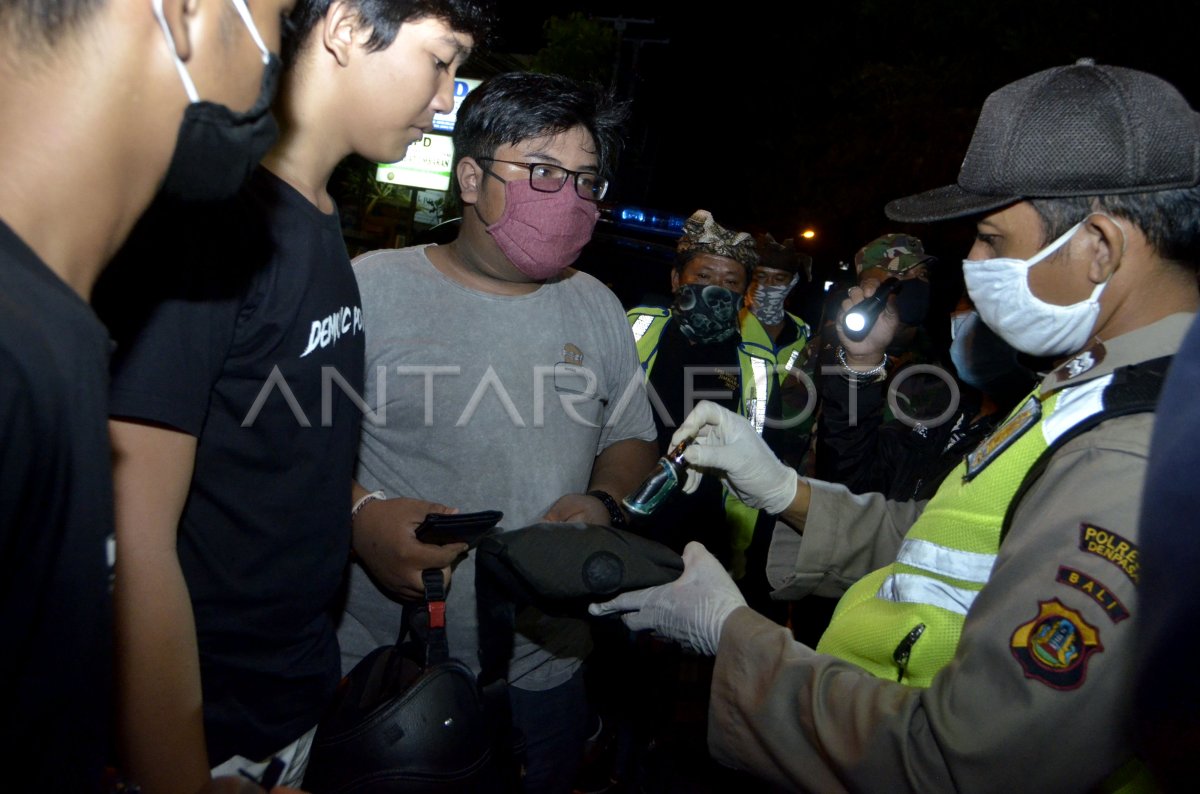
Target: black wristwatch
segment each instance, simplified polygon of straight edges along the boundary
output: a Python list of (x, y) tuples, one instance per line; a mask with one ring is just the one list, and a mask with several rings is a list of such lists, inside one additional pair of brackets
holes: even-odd
[(626, 528), (628, 523), (620, 506), (613, 496), (602, 490), (591, 490), (586, 494), (600, 500), (607, 510), (610, 516), (610, 523), (613, 528)]

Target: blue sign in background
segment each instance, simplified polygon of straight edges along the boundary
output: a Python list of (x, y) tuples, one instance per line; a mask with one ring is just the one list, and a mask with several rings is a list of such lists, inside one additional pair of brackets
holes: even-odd
[(433, 121), (433, 130), (441, 132), (453, 132), (458, 110), (462, 102), (472, 89), (479, 85), (481, 81), (472, 79), (455, 79), (454, 84), (454, 106), (449, 114), (435, 114)]

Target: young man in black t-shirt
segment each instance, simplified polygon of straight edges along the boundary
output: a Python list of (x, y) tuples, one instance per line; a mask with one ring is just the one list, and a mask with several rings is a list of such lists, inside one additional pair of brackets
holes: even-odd
[(487, 19), (478, 1), (415, 2), (402, 14), (393, 5), (300, 0), (292, 14), (296, 47), (284, 53), (287, 68), (277, 107), (282, 137), (233, 204), (203, 208), (163, 207), (129, 256), (128, 280), (155, 259), (183, 260), (184, 273), (119, 347), (112, 394), (119, 550), (123, 558), (117, 589), (118, 640), (121, 650), (122, 713), (131, 762), (140, 780), (155, 791), (192, 791), (214, 772), (261, 769), (273, 754), (287, 762), (284, 783), (300, 781), (315, 725), (339, 678), (339, 660), (330, 611), (350, 550), (352, 479), (361, 413), (353, 398), (363, 392), (363, 332), (359, 297), (327, 182), (335, 166), (352, 152), (381, 163), (398, 160), (432, 123), (432, 115), (452, 108), (453, 78)]
[[(87, 304), (97, 277), (164, 180), (185, 157), (201, 165), (239, 152), (233, 141), (209, 151), (179, 133), (190, 100), (172, 59), (185, 60), (199, 98), (241, 112), (259, 97), (265, 69), (260, 50), (239, 25), (237, 4), (134, 0), (5, 2), (0, 3), (0, 150), (6, 166), (0, 180), (0, 638), (0, 766), (4, 791), (99, 791), (105, 764), (111, 760), (112, 662), (110, 585), (113, 533), (111, 454), (106, 429), (109, 338)], [(284, 0), (262, 0), (242, 17), (264, 47), (279, 49), (279, 13), (289, 4)], [(87, 163), (88, 185), (47, 176), (54, 163)]]

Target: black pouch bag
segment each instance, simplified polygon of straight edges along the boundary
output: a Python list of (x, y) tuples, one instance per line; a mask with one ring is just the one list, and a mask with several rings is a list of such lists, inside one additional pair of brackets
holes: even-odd
[[(513, 791), (515, 778), (507, 694), (503, 680), (482, 688), (468, 666), (449, 657), (444, 625), (444, 594), (440, 571), (426, 571), (426, 606), (420, 610), (406, 609), (397, 645), (378, 648), (360, 661), (342, 680), (333, 702), (322, 719), (315, 736), (303, 786), (314, 794), (349, 794), (353, 792), (402, 792), (406, 794), (493, 793)], [(411, 628), (416, 638), (404, 641)]]
[(587, 607), (591, 602), (607, 600), (622, 592), (675, 581), (685, 568), (681, 557), (668, 547), (629, 531), (584, 523), (546, 522), (482, 538), (476, 552), (476, 588), (481, 654), (480, 682), (502, 681), (507, 675), (506, 663), (511, 654), (516, 610), (531, 605), (548, 614), (566, 617), (588, 618)]
[(477, 555), (477, 583), (487, 574), (500, 588), (506, 598), (518, 604), (534, 604), (548, 613), (585, 617), (588, 603), (609, 599), (622, 592), (663, 584), (678, 579), (684, 568), (681, 556), (664, 545), (629, 531), (605, 526), (576, 523), (539, 523), (513, 531), (487, 536), (480, 542)]

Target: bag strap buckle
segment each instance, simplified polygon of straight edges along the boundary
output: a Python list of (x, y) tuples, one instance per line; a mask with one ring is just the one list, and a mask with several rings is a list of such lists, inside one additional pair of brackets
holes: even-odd
[(445, 629), (446, 625), (445, 610), (445, 584), (441, 569), (427, 569), (422, 572), (422, 578), (425, 589), (425, 603), (428, 616), (428, 635), (426, 641), (426, 660), (428, 666), (449, 660), (449, 651)]

